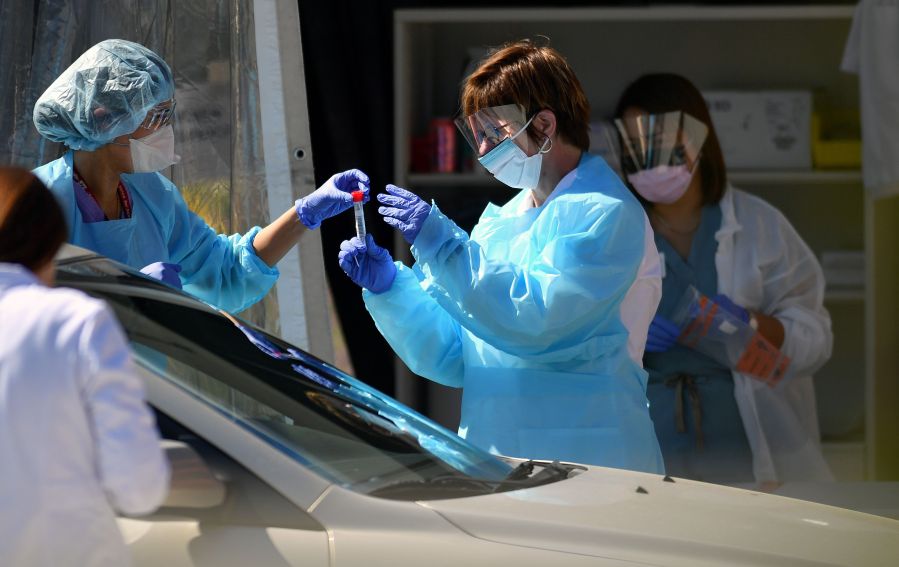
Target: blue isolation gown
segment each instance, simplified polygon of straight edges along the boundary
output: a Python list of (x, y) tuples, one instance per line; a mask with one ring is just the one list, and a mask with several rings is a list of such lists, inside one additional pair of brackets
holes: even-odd
[[(731, 369), (698, 352), (676, 344), (671, 350), (661, 353), (645, 353), (644, 364), (649, 374), (647, 393), (652, 418), (665, 461), (666, 472), (673, 476), (713, 482), (753, 482), (752, 455), (734, 395), (734, 384)], [(684, 260), (665, 238), (657, 234), (654, 241), (664, 258), (665, 270), (662, 297), (657, 313), (670, 320), (677, 304), (690, 284), (711, 298), (717, 293), (717, 273), (715, 262), (717, 243), (715, 236), (721, 224), (721, 209), (717, 204), (703, 207), (700, 224), (694, 236), (688, 258)], [(684, 432), (678, 432), (679, 414), (684, 425)], [(697, 423), (701, 432), (702, 448), (697, 433)], [(696, 421), (698, 407), (701, 420)]]
[(99, 253), (137, 269), (155, 262), (170, 262), (182, 265), (180, 276), (184, 290), (215, 306), (230, 312), (240, 312), (261, 299), (275, 283), (279, 275), (277, 268), (270, 267), (256, 255), (251, 242), (261, 228), (255, 227), (245, 234), (219, 235), (198, 216), (189, 210), (178, 189), (160, 173), (122, 174), (121, 179), (129, 193), (133, 207), (131, 218), (86, 223), (77, 204), (73, 184), (73, 154), (70, 150), (62, 157), (33, 171), (53, 192), (61, 206), (69, 229), (69, 242)]
[(413, 372), (445, 385), (464, 388), (459, 435), (493, 453), (539, 459), (555, 459), (660, 473), (664, 468), (645, 399), (646, 373), (627, 353), (628, 333), (620, 317), (621, 303), (635, 279), (644, 251), (644, 213), (636, 200), (601, 158), (584, 154), (577, 168), (563, 179), (541, 208), (526, 207), (531, 191), (522, 191), (503, 207), (488, 205), (470, 237), (434, 205), (411, 250), (418, 263), (411, 269), (398, 262), (398, 272), (391, 289), (379, 295), (364, 289), (364, 301), (382, 334)]

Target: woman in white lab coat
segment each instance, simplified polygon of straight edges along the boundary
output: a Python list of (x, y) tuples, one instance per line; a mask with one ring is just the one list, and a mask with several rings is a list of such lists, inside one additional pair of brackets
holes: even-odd
[[(624, 178), (646, 207), (664, 263), (662, 300), (649, 330), (644, 366), (650, 375), (647, 391), (651, 412), (668, 474), (713, 482), (769, 484), (791, 480), (832, 480), (821, 454), (812, 374), (829, 359), (833, 342), (829, 316), (823, 306), (824, 278), (816, 257), (782, 214), (771, 205), (728, 184), (721, 150), (705, 103), (699, 91), (685, 78), (668, 73), (641, 76), (621, 95), (616, 114), (624, 119), (680, 111), (707, 125), (707, 135), (696, 164), (688, 155), (681, 166), (656, 167)], [(671, 321), (677, 304), (690, 284), (753, 328), (792, 360), (785, 379), (775, 388), (676, 342), (682, 330)]]
[(53, 257), (67, 236), (63, 216), (52, 194), (29, 171), (0, 167), (0, 393), (0, 566), (48, 565), (111, 566), (130, 565), (130, 557), (116, 524), (116, 511), (131, 515), (151, 513), (163, 500), (168, 490), (169, 469), (122, 331), (107, 305), (74, 290), (50, 288), (54, 277)]

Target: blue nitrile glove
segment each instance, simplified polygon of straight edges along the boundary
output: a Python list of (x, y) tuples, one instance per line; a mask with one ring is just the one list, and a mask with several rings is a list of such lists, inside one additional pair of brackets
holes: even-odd
[(415, 240), (430, 212), (431, 207), (415, 194), (394, 185), (387, 185), (386, 189), (389, 195), (381, 193), (377, 195), (378, 201), (387, 206), (378, 208), (378, 212), (384, 216), (384, 221), (401, 232), (405, 240), (411, 245)]
[(140, 272), (148, 276), (161, 281), (177, 289), (182, 289), (181, 281), (178, 274), (182, 269), (179, 264), (164, 262), (154, 262), (142, 268)]
[(682, 330), (669, 320), (657, 314), (653, 319), (649, 327), (646, 348), (646, 352), (664, 352), (669, 350), (676, 342)]
[(295, 203), (295, 210), (301, 222), (309, 229), (315, 229), (326, 219), (353, 207), (353, 202), (351, 193), (361, 189), (364, 193), (363, 203), (369, 201), (369, 177), (363, 172), (357, 169), (352, 169), (332, 176), (328, 181), (309, 195), (298, 199)]
[(750, 320), (750, 315), (749, 311), (733, 302), (727, 295), (721, 294), (717, 294), (712, 299), (712, 301), (720, 306), (724, 310), (738, 318), (744, 323), (748, 324)]
[(375, 243), (371, 234), (366, 234), (366, 242), (364, 243), (357, 237), (341, 242), (341, 250), (338, 257), (340, 266), (347, 275), (358, 285), (376, 294), (382, 293), (390, 289), (397, 273), (397, 269), (389, 252)]

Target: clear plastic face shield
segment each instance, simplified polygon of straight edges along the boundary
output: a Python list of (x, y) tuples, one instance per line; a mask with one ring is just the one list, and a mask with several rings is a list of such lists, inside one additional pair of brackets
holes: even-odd
[(157, 105), (150, 110), (140, 127), (146, 130), (154, 131), (171, 124), (174, 117), (174, 112), (176, 104), (176, 100), (172, 99)]
[(523, 108), (519, 105), (511, 104), (482, 109), (469, 116), (456, 118), (454, 122), (464, 138), (475, 152), (478, 157), (484, 156), (506, 139), (512, 137), (514, 141), (525, 153), (530, 153), (532, 143), (529, 137), (522, 131), (529, 123)]
[(694, 172), (703, 145), (708, 133), (708, 128), (703, 122), (681, 111), (675, 111), (661, 114), (636, 114), (615, 119), (615, 124), (622, 141), (622, 159), (623, 173), (629, 175), (662, 166), (685, 166), (690, 173)]
[(637, 192), (646, 200), (655, 203), (670, 204), (680, 199), (689, 187), (698, 163), (702, 148), (708, 133), (708, 128), (704, 123), (681, 111), (658, 114), (633, 113), (615, 120), (615, 125), (621, 137), (621, 152), (622, 172)]
[(504, 105), (483, 109), (469, 116), (454, 121), (466, 140), (479, 156), (478, 161), (498, 180), (511, 188), (522, 189), (535, 189), (539, 183), (542, 165), (543, 154), (551, 150), (551, 140), (547, 135), (541, 146), (531, 151), (532, 141), (525, 131), (533, 118), (527, 119), (523, 108), (517, 105)]
[(175, 152), (175, 139), (172, 124), (176, 102), (172, 99), (156, 105), (148, 112), (146, 117), (137, 130), (141, 135), (132, 133), (127, 143), (111, 142), (113, 145), (130, 147), (132, 166), (132, 173), (144, 173), (160, 171), (179, 162), (181, 158)]

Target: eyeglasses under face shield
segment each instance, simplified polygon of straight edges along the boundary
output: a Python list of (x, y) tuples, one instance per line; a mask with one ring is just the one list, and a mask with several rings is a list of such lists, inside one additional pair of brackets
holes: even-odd
[(685, 165), (692, 171), (695, 167), (708, 133), (708, 127), (702, 122), (688, 114), (680, 111), (658, 114), (641, 114), (614, 119), (615, 125), (621, 137), (622, 166), (625, 174), (631, 174), (661, 166), (672, 166)]
[(456, 118), (454, 122), (464, 138), (480, 158), (506, 139), (515, 136), (514, 141), (526, 152), (530, 143), (528, 136), (519, 134), (528, 122), (525, 111), (521, 106), (514, 104), (486, 108), (478, 111), (468, 116)]
[(176, 101), (173, 99), (159, 104), (152, 108), (148, 113), (145, 119), (141, 125), (142, 128), (149, 130), (157, 130), (163, 127), (170, 125), (174, 117), (174, 113)]

